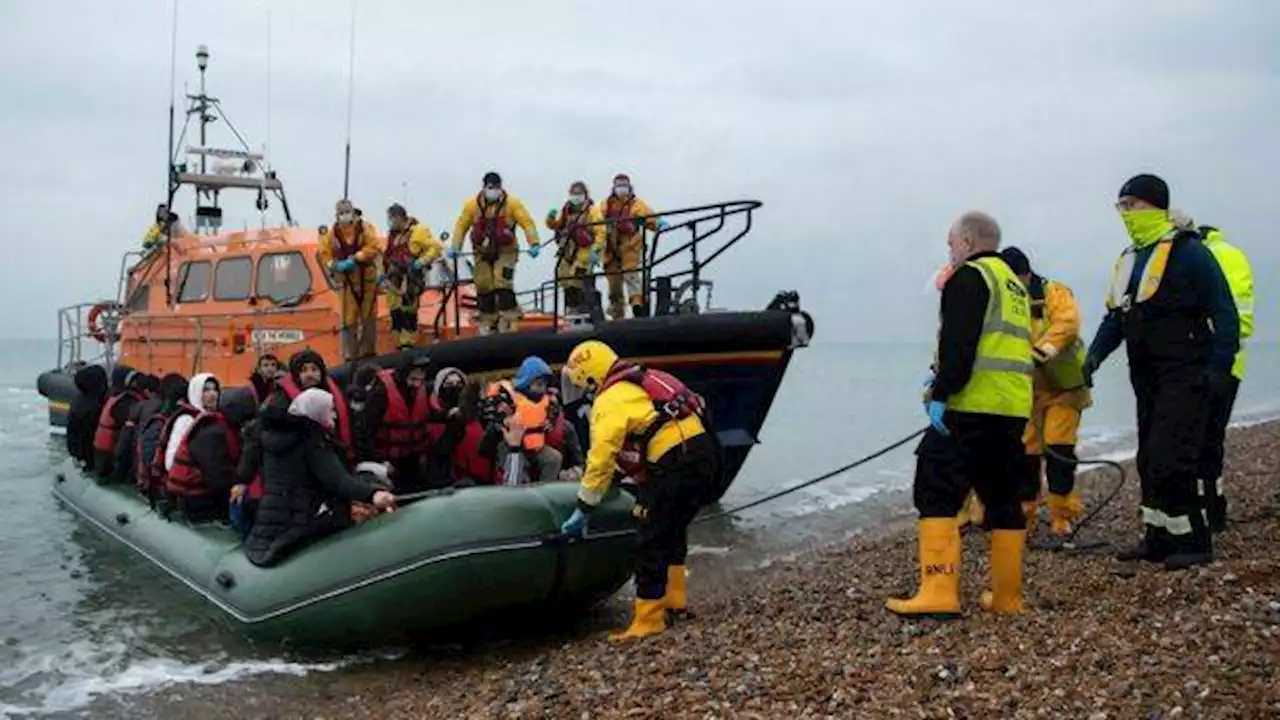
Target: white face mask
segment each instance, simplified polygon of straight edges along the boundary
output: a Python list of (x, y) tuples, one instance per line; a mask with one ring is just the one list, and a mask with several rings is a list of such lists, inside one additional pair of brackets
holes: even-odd
[(355, 217), (353, 212), (349, 212), (347, 213), (342, 213), (338, 215), (338, 221), (341, 223), (351, 223), (354, 221)]
[(615, 196), (622, 198), (623, 197), (628, 197), (631, 193), (631, 189), (629, 185), (618, 185), (614, 187), (614, 192)]
[(501, 188), (486, 187), (484, 190), (484, 196), (487, 200), (492, 202), (500, 199), (502, 194)]
[(569, 202), (574, 206), (582, 206), (586, 199), (586, 195), (574, 193), (569, 196)]

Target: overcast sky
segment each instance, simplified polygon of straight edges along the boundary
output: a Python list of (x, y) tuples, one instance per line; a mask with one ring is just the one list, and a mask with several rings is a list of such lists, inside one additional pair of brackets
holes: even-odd
[[(463, 200), (477, 191), (483, 172), (496, 168), (537, 219), (562, 202), (569, 182), (584, 178), (599, 197), (616, 171), (630, 172), (638, 193), (659, 209), (744, 197), (765, 202), (753, 235), (712, 266), (716, 306), (761, 308), (778, 289), (798, 289), (824, 340), (931, 340), (938, 301), (927, 280), (945, 257), (945, 233), (955, 214), (983, 208), (1001, 220), (1007, 241), (1025, 248), (1041, 272), (1073, 285), (1084, 306), (1089, 336), (1100, 315), (1102, 287), (1126, 238), (1113, 206), (1117, 189), (1132, 173), (1157, 172), (1172, 185), (1174, 205), (1224, 229), (1252, 258), (1259, 289), (1259, 335), (1280, 338), (1273, 291), (1280, 273), (1275, 214), (1280, 122), (1280, 3), (1165, 0), (1150, 3), (904, 2), (705, 0), (423, 2), (362, 0), (357, 11), (352, 197), (381, 228), (385, 205), (408, 196), (411, 211), (436, 231), (451, 228)], [(7, 164), (0, 180), (8, 235), (0, 337), (53, 336), (56, 306), (113, 295), (120, 253), (136, 246), (163, 191), (170, 64), (171, 1), (5, 0), (0, 3), (0, 128)], [(240, 130), (268, 150), (301, 224), (328, 222), (342, 189), (350, 15), (348, 0), (271, 1), (270, 124), (268, 118), (268, 3), (262, 0), (182, 1), (178, 13), (178, 91), (196, 79), (193, 53), (200, 42), (212, 51), (209, 83)], [(548, 277), (554, 261), (546, 255), (519, 266), (523, 287)], [(250, 198), (227, 202), (227, 226), (258, 222)], [(193, 203), (183, 194), (177, 208), (187, 220)]]

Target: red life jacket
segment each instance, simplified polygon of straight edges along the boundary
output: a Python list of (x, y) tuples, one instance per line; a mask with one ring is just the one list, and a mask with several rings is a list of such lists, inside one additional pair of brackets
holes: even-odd
[(350, 244), (344, 243), (341, 238), (337, 224), (331, 230), (331, 236), (333, 240), (333, 245), (332, 252), (335, 261), (351, 258), (360, 250), (362, 242), (362, 238), (364, 227), (364, 223), (361, 219), (356, 219), (355, 224), (356, 228), (352, 240)]
[[(444, 421), (427, 422), (427, 438), (430, 446), (434, 446), (438, 445), (446, 430), (448, 423)], [(446, 412), (439, 400), (436, 396), (432, 395), (428, 401), (430, 411), (436, 415), (443, 416)]]
[(605, 203), (604, 214), (606, 220), (617, 220), (609, 226), (616, 231), (619, 236), (628, 237), (636, 233), (638, 226), (632, 212), (632, 208), (634, 201), (634, 196), (630, 196), (625, 201), (617, 202), (615, 197), (610, 197)]
[(202, 412), (194, 420), (182, 438), (177, 448), (173, 466), (165, 479), (165, 489), (169, 494), (184, 497), (205, 497), (211, 494), (211, 489), (205, 484), (201, 468), (195, 463), (190, 454), (189, 441), (196, 431), (206, 425), (214, 424), (225, 434), (228, 454), (232, 464), (238, 462), (241, 452), (241, 442), (239, 433), (235, 431), (220, 412)]
[(615, 462), (628, 474), (640, 481), (643, 477), (648, 443), (660, 428), (668, 422), (681, 420), (692, 415), (704, 416), (705, 402), (702, 397), (692, 391), (681, 381), (668, 373), (620, 360), (610, 370), (598, 392), (603, 393), (606, 389), (619, 382), (630, 382), (641, 387), (653, 402), (658, 416), (650, 426), (639, 433), (628, 435)]
[(94, 434), (93, 449), (97, 452), (114, 453), (116, 443), (121, 427), (115, 422), (114, 411), (119, 402), (126, 396), (138, 401), (142, 399), (141, 394), (130, 389), (109, 398), (104, 405), (100, 414), (98, 424)]
[(499, 246), (514, 246), (516, 242), (514, 227), (508, 222), (505, 213), (506, 197), (505, 192), (492, 217), (486, 215), (487, 204), (482, 193), (476, 195), (477, 210), (478, 216), (471, 230), (471, 237), (473, 246), (478, 248), (490, 241)]
[(563, 451), (564, 447), (566, 430), (566, 422), (563, 414), (559, 414), (551, 424), (550, 428), (545, 435), (545, 440), (547, 445), (559, 451)]
[(166, 482), (167, 472), (164, 461), (169, 440), (177, 419), (183, 416), (199, 415), (201, 411), (185, 402), (179, 402), (176, 410), (167, 417), (161, 429), (153, 455), (148, 464), (150, 471), (147, 479), (148, 485), (144, 490), (144, 495), (149, 491), (164, 491)]
[(143, 451), (144, 437), (148, 428), (155, 422), (161, 423), (161, 430), (156, 446), (162, 446), (165, 441), (166, 430), (171, 428), (170, 418), (181, 412), (176, 408), (170, 416), (158, 412), (143, 420), (137, 426), (134, 451), (134, 468), (136, 485), (145, 496), (151, 488), (158, 488), (163, 486), (163, 477), (156, 475), (154, 460), (154, 452), (152, 457), (144, 457)]
[[(326, 373), (325, 379), (326, 389), (334, 397), (334, 405), (337, 417), (336, 433), (344, 448), (349, 463), (354, 461), (350, 412), (345, 396), (332, 377)], [(290, 401), (295, 399), (302, 390), (291, 374), (286, 374), (278, 381), (278, 388), (282, 390)]]
[(429, 447), (427, 421), (429, 412), (427, 393), (422, 387), (414, 395), (412, 407), (410, 407), (396, 382), (394, 370), (384, 369), (377, 372), (377, 377), (383, 386), (386, 398), (386, 408), (374, 435), (374, 449), (378, 457), (393, 460), (424, 454)]
[(414, 258), (411, 252), (410, 242), (413, 230), (418, 223), (416, 219), (410, 218), (406, 227), (402, 231), (394, 232), (388, 237), (386, 250), (384, 256), (387, 265), (405, 268), (412, 262)]
[(579, 249), (585, 249), (591, 247), (593, 240), (591, 231), (583, 224), (587, 222), (587, 217), (592, 201), (587, 198), (579, 211), (570, 203), (566, 202), (562, 207), (560, 215), (562, 226), (561, 231), (570, 238)]
[(503, 473), (501, 468), (494, 468), (492, 462), (480, 454), (480, 444), (485, 434), (485, 428), (476, 420), (470, 420), (466, 426), (464, 435), (454, 452), (453, 463), (454, 473), (457, 478), (468, 477), (480, 484), (495, 484), (499, 485), (503, 483)]

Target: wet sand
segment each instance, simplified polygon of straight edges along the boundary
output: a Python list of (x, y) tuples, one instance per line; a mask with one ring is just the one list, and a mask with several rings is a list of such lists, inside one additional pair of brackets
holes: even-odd
[[(978, 596), (987, 580), (987, 541), (981, 533), (966, 533), (962, 588), (966, 617), (950, 622), (901, 620), (883, 610), (883, 598), (912, 590), (917, 572), (912, 514), (905, 493), (887, 493), (872, 502), (873, 527), (851, 538), (849, 527), (824, 526), (825, 547), (794, 547), (787, 558), (743, 571), (738, 547), (728, 555), (698, 555), (691, 560), (690, 596), (699, 615), (656, 637), (618, 648), (605, 641), (602, 631), (624, 620), (630, 600), (621, 596), (575, 626), (474, 648), (435, 648), (398, 659), (300, 678), (266, 677), (231, 685), (204, 687), (176, 686), (139, 698), (101, 700), (86, 712), (91, 717), (168, 718), (671, 718), (683, 717), (802, 718), (1280, 718), (1280, 422), (1232, 430), (1225, 479), (1231, 505), (1229, 530), (1216, 538), (1217, 562), (1176, 574), (1148, 564), (1121, 564), (1110, 557), (1111, 546), (1094, 553), (1027, 550), (1025, 613), (995, 617), (978, 610)], [(1131, 471), (1125, 490), (1080, 534), (1084, 538), (1125, 546), (1138, 538), (1137, 482)], [(1090, 504), (1114, 485), (1114, 475), (1081, 479)]]

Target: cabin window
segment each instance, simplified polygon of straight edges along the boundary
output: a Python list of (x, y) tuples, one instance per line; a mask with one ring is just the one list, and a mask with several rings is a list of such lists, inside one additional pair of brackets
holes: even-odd
[(234, 301), (245, 300), (250, 296), (253, 271), (253, 260), (249, 257), (233, 257), (221, 259), (218, 263), (215, 271), (214, 282), (214, 299), (220, 301)]
[(208, 297), (211, 266), (209, 261), (183, 263), (178, 272), (178, 285), (177, 302), (182, 303), (203, 301)]
[[(329, 288), (336, 290), (337, 286), (333, 275), (328, 272), (322, 272), (322, 276), (325, 280)], [(320, 255), (319, 250), (315, 254), (316, 265), (324, 269), (325, 265)]]
[(259, 261), (257, 272), (257, 295), (268, 299), (277, 304), (295, 301), (311, 289), (312, 277), (303, 255), (299, 252), (264, 254)]
[(134, 290), (129, 299), (127, 305), (127, 309), (131, 311), (146, 311), (149, 306), (149, 298), (150, 284), (143, 284)]

